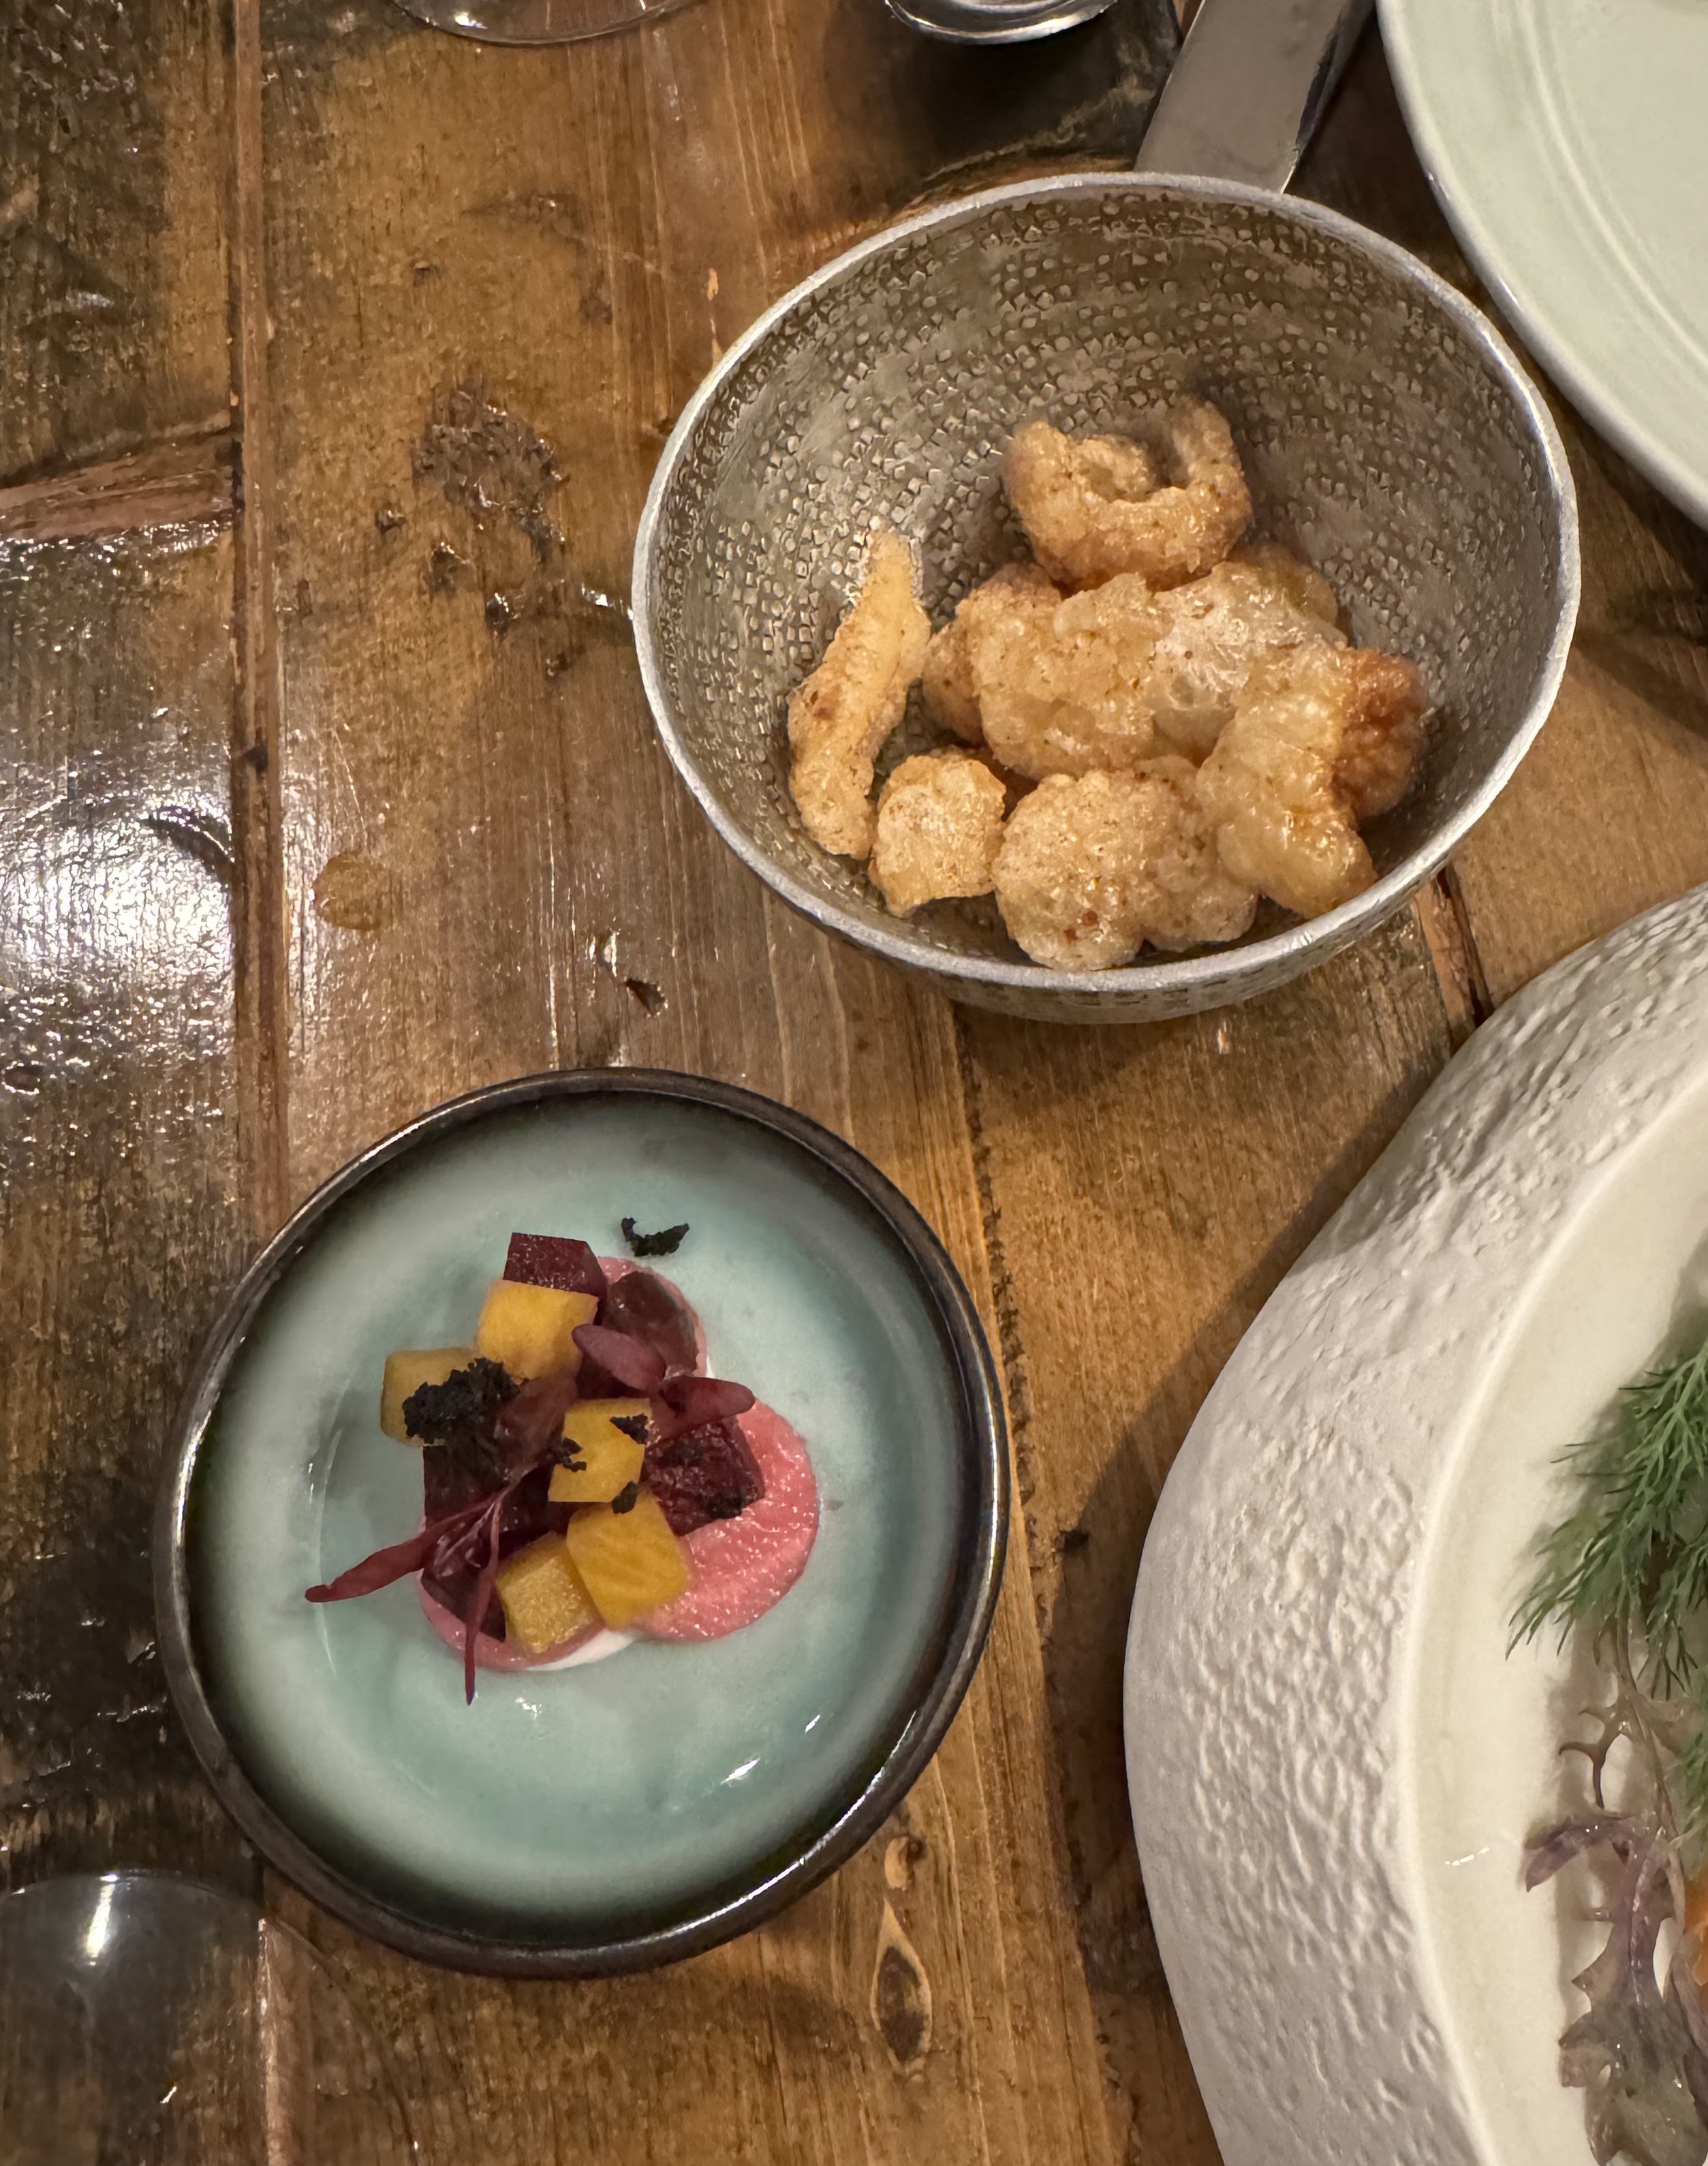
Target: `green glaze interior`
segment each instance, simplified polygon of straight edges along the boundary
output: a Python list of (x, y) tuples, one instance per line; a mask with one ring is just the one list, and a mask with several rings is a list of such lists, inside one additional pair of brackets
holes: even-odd
[[(261, 1798), (342, 1880), (438, 1930), (558, 1945), (646, 1933), (754, 1886), (795, 1856), (864, 1788), (914, 1712), (938, 1659), (959, 1556), (974, 1538), (973, 1461), (955, 1366), (920, 1272), (877, 1209), (797, 1143), (732, 1112), (679, 1098), (584, 1096), (505, 1109), (422, 1141), (339, 1200), (263, 1303), (233, 1363), (198, 1456), (188, 1515), (193, 1637), (218, 1723)], [(807, 1440), (821, 1492), (820, 1535), (802, 1580), (757, 1624), (707, 1645), (633, 1645), (605, 1661), (558, 1672), (481, 1673), (474, 1705), (464, 1705), (460, 1661), (424, 1622), (412, 1580), (357, 1602), (312, 1607), (303, 1592), (420, 1524), (420, 1462), (377, 1425), (382, 1360), (393, 1346), (465, 1343), (513, 1228), (578, 1235), (619, 1255), (623, 1215), (647, 1228), (688, 1219), (692, 1230), (666, 1269), (701, 1314), (713, 1371), (745, 1381)]]

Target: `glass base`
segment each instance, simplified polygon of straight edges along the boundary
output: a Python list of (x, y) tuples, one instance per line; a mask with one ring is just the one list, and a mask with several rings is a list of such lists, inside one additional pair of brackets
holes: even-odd
[(230, 1892), (167, 1873), (129, 1873), (53, 1878), (0, 1897), (0, 2143), (6, 2166), (61, 2166), (82, 2159), (154, 2166), (313, 2166), (313, 2161), (361, 2160), (378, 2166), (415, 2166), (417, 2150), (382, 2049), (328, 1968), (307, 1942)]
[(1050, 36), (1092, 19), (1113, 5), (1113, 0), (887, 0), (892, 12), (912, 28), (934, 37), (966, 44), (1019, 43)]
[(692, 0), (397, 0), (406, 13), (437, 29), (478, 40), (509, 45), (546, 45), (566, 43), (638, 28), (678, 11)]

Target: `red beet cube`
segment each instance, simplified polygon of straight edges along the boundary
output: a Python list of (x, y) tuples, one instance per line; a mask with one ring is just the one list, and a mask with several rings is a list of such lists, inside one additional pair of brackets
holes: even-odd
[(764, 1478), (737, 1421), (710, 1423), (665, 1441), (648, 1444), (642, 1478), (654, 1494), (673, 1532), (681, 1536), (713, 1520), (734, 1517), (764, 1494)]
[(590, 1293), (602, 1301), (607, 1291), (607, 1281), (595, 1251), (586, 1242), (578, 1239), (516, 1232), (511, 1234), (503, 1276), (508, 1280), (572, 1292)]

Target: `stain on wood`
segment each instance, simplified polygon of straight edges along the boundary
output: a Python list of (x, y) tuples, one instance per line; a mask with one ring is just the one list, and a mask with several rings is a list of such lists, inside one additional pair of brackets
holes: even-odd
[(377, 933), (394, 922), (397, 913), (396, 884), (389, 868), (357, 851), (340, 852), (325, 863), (313, 883), (312, 899), (315, 913), (325, 923), (361, 933)]
[(446, 498), (483, 528), (494, 519), (506, 519), (526, 536), (541, 558), (547, 558), (561, 546), (561, 537), (547, 516), (547, 504), (560, 479), (551, 446), (524, 423), (491, 402), (479, 384), (457, 385), (442, 400), (414, 448), (412, 463), (416, 479), (436, 482)]

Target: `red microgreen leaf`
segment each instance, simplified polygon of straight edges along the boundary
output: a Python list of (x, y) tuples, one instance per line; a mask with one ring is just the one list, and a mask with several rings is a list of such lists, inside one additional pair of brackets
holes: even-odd
[(665, 1359), (656, 1348), (625, 1333), (595, 1323), (579, 1326), (573, 1335), (581, 1351), (627, 1390), (648, 1394), (656, 1392), (665, 1378)]
[(624, 1332), (653, 1346), (663, 1358), (666, 1374), (691, 1371), (698, 1366), (697, 1335), (692, 1315), (667, 1281), (654, 1272), (642, 1269), (630, 1271), (612, 1284), (602, 1304), (598, 1320), (604, 1326)]
[(464, 1529), (486, 1510), (486, 1500), (482, 1499), (430, 1524), (408, 1540), (376, 1551), (328, 1582), (308, 1588), (305, 1598), (316, 1603), (355, 1598), (380, 1589), (423, 1568), (444, 1538)]
[(751, 1409), (756, 1403), (754, 1394), (745, 1386), (727, 1380), (691, 1375), (669, 1378), (658, 1388), (653, 1404), (653, 1440), (662, 1443), (706, 1424), (724, 1422)]
[(472, 1704), (475, 1691), (477, 1639), (490, 1602), (500, 1556), (500, 1536), (504, 1507), (515, 1484), (493, 1498), (482, 1524), (487, 1538), (487, 1554), (471, 1595), (464, 1619), (464, 1665), (465, 1704)]

